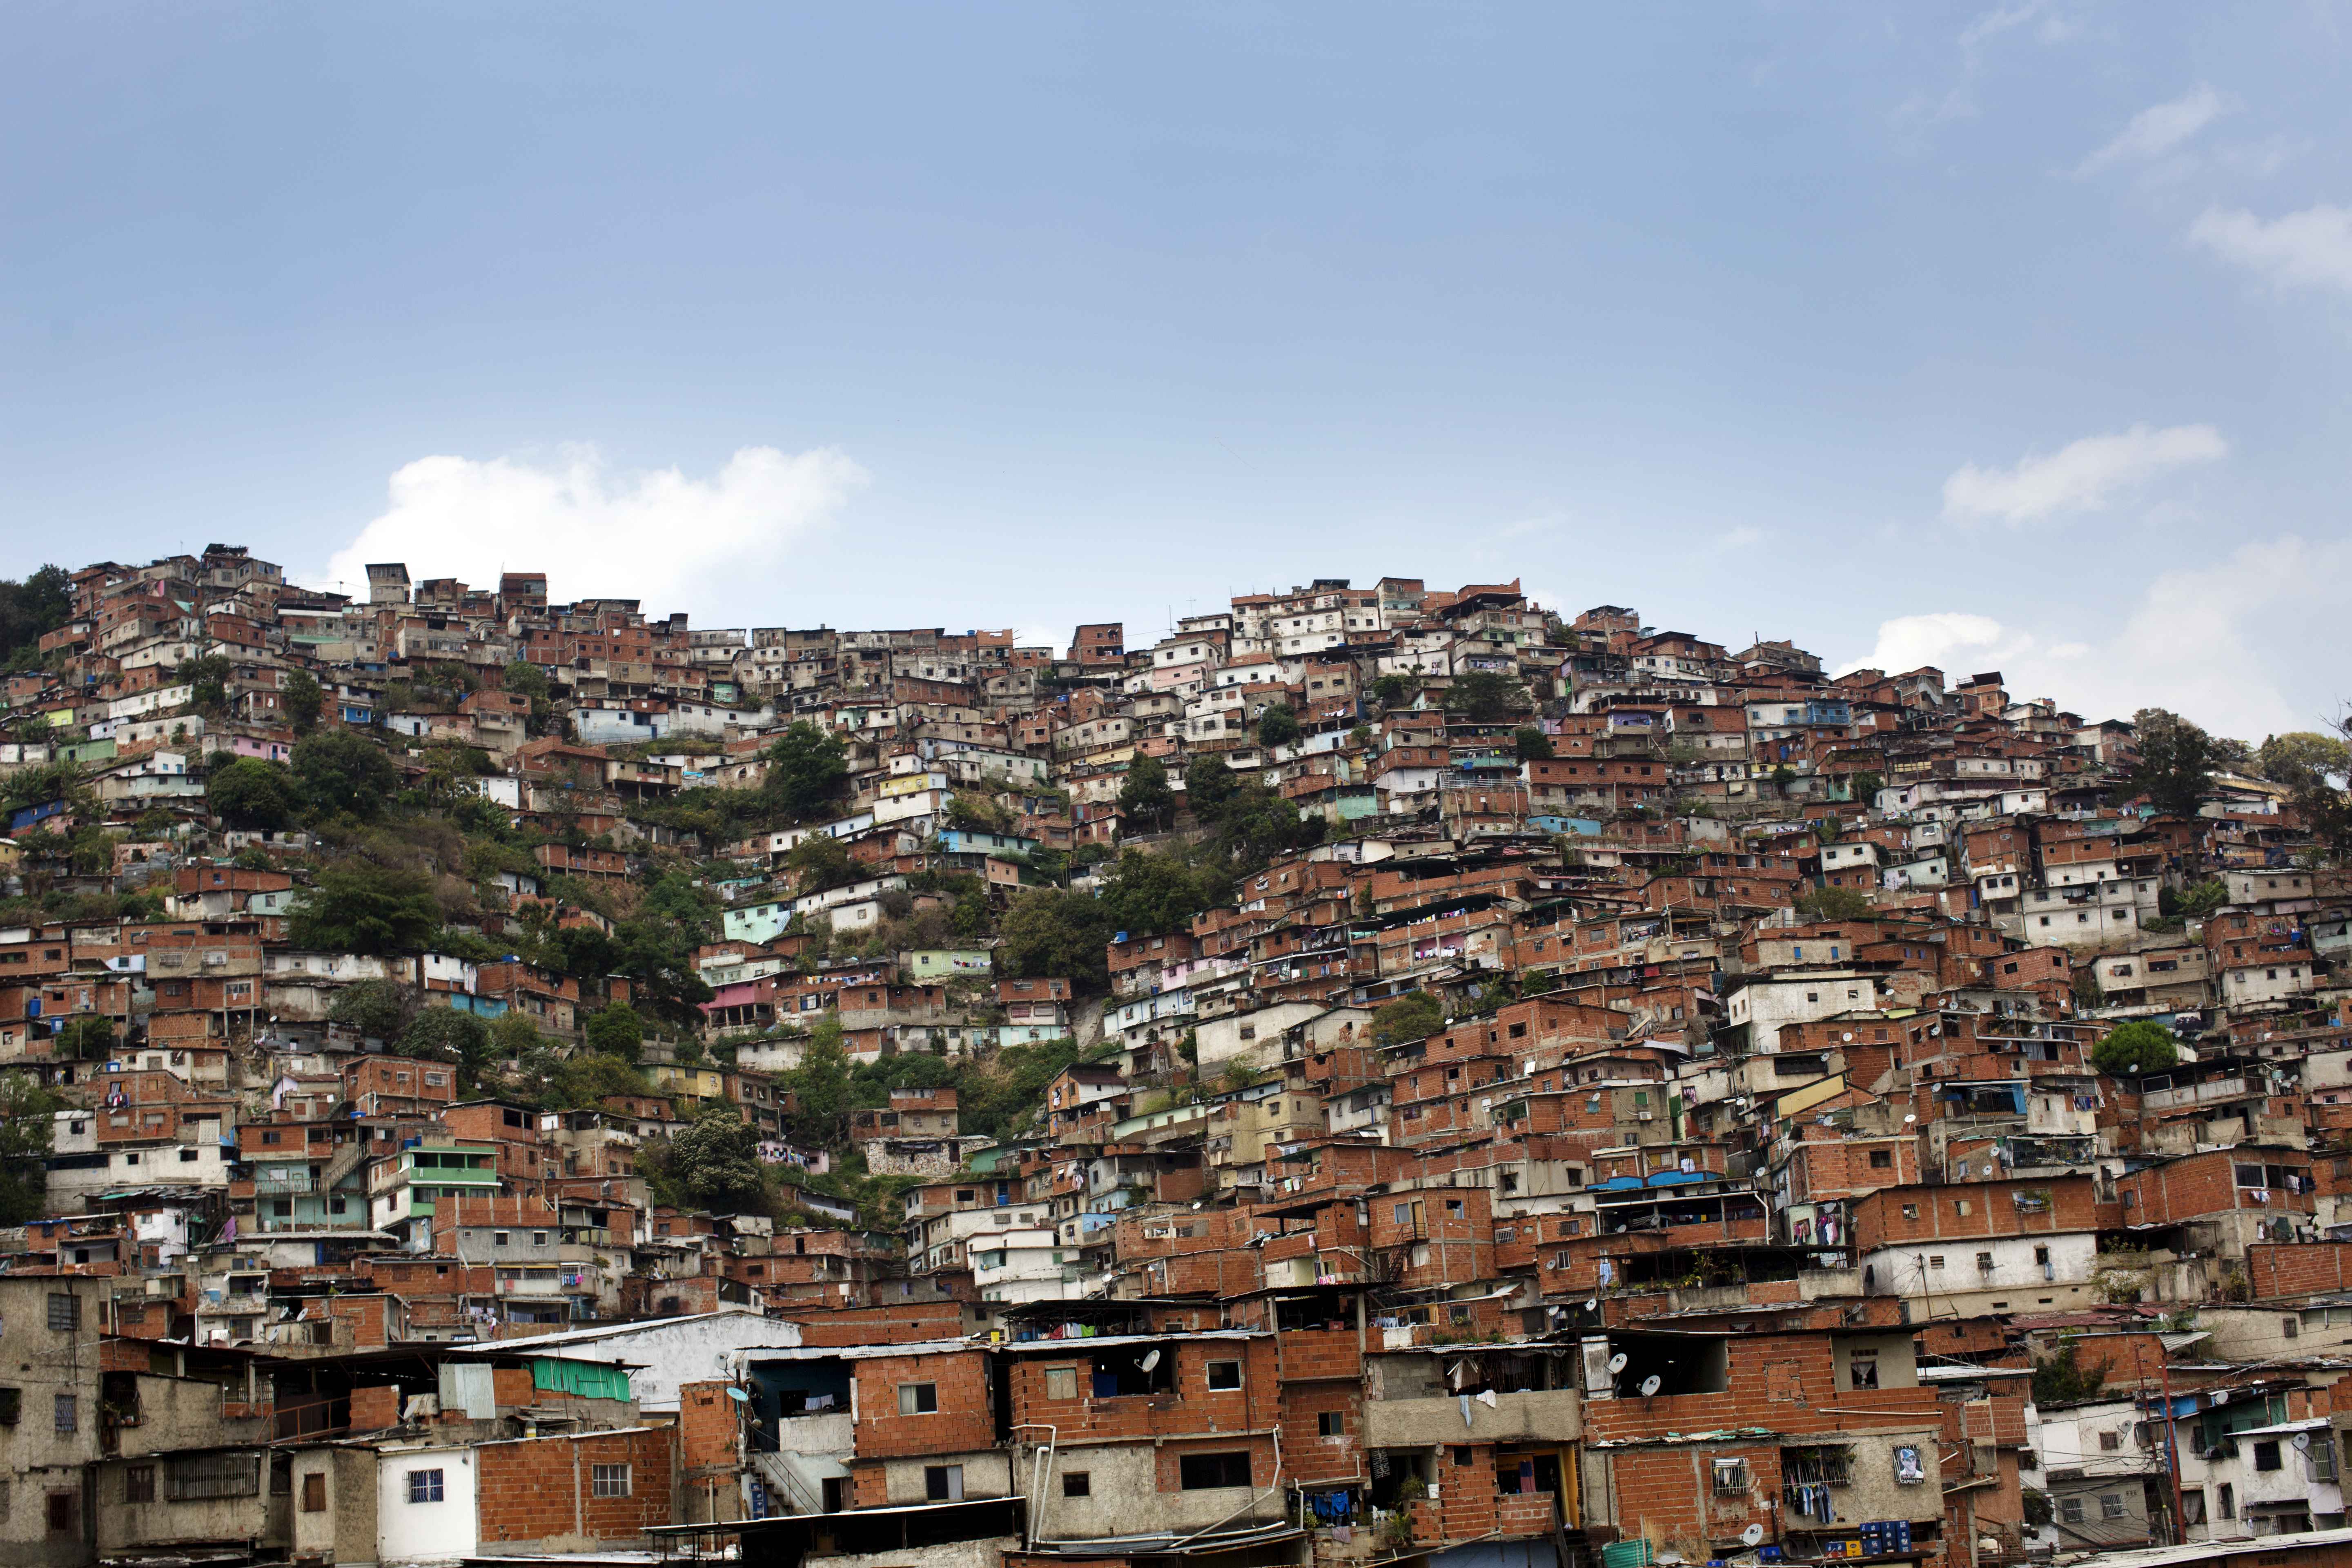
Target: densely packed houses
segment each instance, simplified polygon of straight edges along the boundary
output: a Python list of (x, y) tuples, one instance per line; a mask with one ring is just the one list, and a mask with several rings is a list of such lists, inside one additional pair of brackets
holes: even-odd
[(1565, 614), (1506, 584), (1319, 581), (1180, 620), (1154, 640), (1091, 622), (1057, 650), (985, 630), (701, 629), (622, 598), (555, 603), (535, 573), (478, 586), (373, 565), (365, 599), (303, 589), (237, 547), (8, 584), (28, 640), (7, 653), (0, 940), (0, 1562), (407, 1563), (627, 1552), (917, 1568), (1428, 1563), (1459, 1568), (1874, 1561), (1963, 1568), (2161, 1547), (2117, 1563), (2318, 1563), (2351, 1550), (2338, 1470), (2352, 1371), (2352, 877), (2336, 868), (2344, 747), (2315, 733), (2243, 746), (2160, 711), (2083, 717), (1980, 672), (1830, 670), (1790, 642), (1716, 645), (1612, 605)]

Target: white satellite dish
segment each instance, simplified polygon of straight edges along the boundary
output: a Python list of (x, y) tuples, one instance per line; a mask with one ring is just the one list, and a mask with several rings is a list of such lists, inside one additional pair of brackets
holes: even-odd
[(1149, 1352), (1142, 1359), (1140, 1364), (1141, 1370), (1148, 1373), (1156, 1368), (1160, 1362), (1161, 1353), (1160, 1350), (1155, 1349)]
[(2308, 1433), (2299, 1432), (2293, 1435), (2291, 1439), (2292, 1445), (2297, 1451), (2307, 1451), (2311, 1446), (2311, 1438)]
[(1760, 1524), (1751, 1523), (1743, 1530), (1740, 1538), (1745, 1544), (1752, 1547), (1759, 1543), (1763, 1538), (1764, 1531)]
[(1916, 1113), (1906, 1114), (1904, 1120), (1905, 1124), (1908, 1125), (1916, 1123), (1917, 1120)]
[(1661, 1379), (1658, 1375), (1653, 1374), (1643, 1380), (1639, 1392), (1645, 1397), (1654, 1395), (1661, 1385)]
[(1589, 1299), (1585, 1304), (1585, 1310), (1589, 1311), (1597, 1310), (1598, 1302), (1596, 1299)]
[(1624, 1353), (1621, 1352), (1612, 1356), (1608, 1363), (1608, 1370), (1612, 1373), (1622, 1373), (1628, 1362), (1628, 1356)]

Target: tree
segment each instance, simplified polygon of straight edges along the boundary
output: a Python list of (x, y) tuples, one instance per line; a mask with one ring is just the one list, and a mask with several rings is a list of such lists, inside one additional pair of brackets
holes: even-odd
[(671, 1137), (668, 1171), (690, 1203), (724, 1214), (764, 1206), (767, 1184), (758, 1157), (758, 1133), (731, 1109), (714, 1107)]
[(2169, 887), (2159, 888), (2159, 915), (2166, 917), (2179, 916), (2202, 919), (2230, 902), (2227, 882), (2219, 877), (2186, 885), (2177, 891)]
[(1547, 733), (1539, 726), (1524, 726), (1515, 731), (1514, 739), (1517, 757), (1522, 761), (1549, 760), (1554, 757), (1554, 749)]
[(1185, 803), (1197, 821), (1204, 824), (1215, 822), (1242, 783), (1221, 754), (1209, 752), (1188, 759), (1185, 771)]
[(1446, 709), (1477, 724), (1496, 724), (1531, 710), (1533, 703), (1526, 687), (1517, 678), (1500, 671), (1471, 670), (1457, 677), (1446, 694)]
[(2088, 1366), (2081, 1365), (2076, 1342), (2071, 1337), (2063, 1338), (2059, 1347), (2050, 1357), (2034, 1359), (2031, 1391), (2036, 1406), (2052, 1406), (2083, 1402), (2097, 1397), (2104, 1385), (2108, 1363), (2104, 1360)]
[(102, 1015), (86, 1014), (74, 1016), (65, 1023), (54, 1038), (51, 1049), (55, 1057), (70, 1059), (103, 1060), (114, 1053), (117, 1045), (113, 1021)]
[(0, 1225), (16, 1226), (45, 1213), (46, 1163), (53, 1146), (56, 1111), (66, 1109), (65, 1101), (27, 1072), (11, 1071), (0, 1075)]
[(1874, 802), (1875, 795), (1884, 785), (1882, 776), (1874, 771), (1864, 771), (1853, 775), (1851, 787), (1852, 798), (1855, 801), (1866, 804)]
[(1122, 854), (1107, 880), (1101, 899), (1112, 927), (1132, 937), (1161, 935), (1187, 928), (1192, 918), (1222, 900), (1223, 889), (1214, 876), (1198, 871), (1179, 856), (1129, 848)]
[(2144, 1020), (2135, 1020), (2119, 1025), (2098, 1042), (2092, 1054), (2093, 1066), (2106, 1076), (2136, 1078), (2168, 1070), (2179, 1059), (2179, 1040), (2163, 1026)]
[(804, 721), (793, 722), (763, 754), (768, 767), (761, 789), (776, 805), (797, 820), (809, 815), (839, 797), (848, 781), (846, 749), (840, 741), (814, 723)]
[(1271, 704), (1261, 711), (1256, 729), (1257, 741), (1263, 747), (1272, 748), (1293, 744), (1304, 732), (1296, 713), (1286, 704)]
[(25, 668), (38, 661), (38, 638), (66, 624), (74, 615), (71, 574), (58, 565), (45, 565), (22, 580), (0, 580), (0, 658), (13, 668)]
[(1152, 830), (1165, 827), (1174, 818), (1175, 800), (1164, 763), (1156, 756), (1146, 754), (1135, 757), (1129, 765), (1118, 799), (1119, 810), (1129, 823)]
[(851, 1069), (837, 1014), (829, 1011), (817, 1022), (803, 1049), (799, 1065), (782, 1075), (782, 1087), (792, 1098), (793, 1128), (803, 1139), (826, 1148), (836, 1148), (845, 1142), (850, 1106)]
[(788, 852), (785, 864), (795, 879), (794, 889), (802, 896), (848, 885), (858, 879), (859, 868), (841, 841), (824, 832), (812, 832)]
[(1400, 707), (1412, 695), (1412, 685), (1403, 675), (1393, 673), (1379, 676), (1371, 684), (1370, 692), (1377, 704), (1383, 709)]
[(502, 689), (525, 697), (530, 704), (526, 722), (527, 732), (534, 738), (562, 731), (563, 725), (555, 714), (549, 680), (543, 670), (525, 660), (514, 660), (504, 668), (501, 682)]
[(323, 813), (343, 812), (364, 820), (379, 815), (398, 784), (398, 773), (382, 748), (351, 731), (333, 730), (307, 736), (297, 742), (292, 754), (292, 770), (312, 806)]
[(1797, 912), (1808, 921), (1831, 921), (1866, 919), (1874, 914), (1874, 908), (1867, 895), (1859, 889), (1823, 885), (1806, 889), (1795, 897), (1793, 905)]
[(583, 1036), (590, 1050), (632, 1062), (637, 1061), (644, 1036), (642, 1021), (633, 1008), (624, 1003), (614, 1003), (590, 1016), (583, 1029)]
[(297, 670), (291, 673), (280, 686), (281, 705), (298, 736), (309, 734), (316, 726), (323, 708), (324, 695), (319, 682), (306, 671)]
[(285, 765), (252, 757), (238, 756), (228, 759), (208, 772), (205, 784), (208, 809), (232, 829), (274, 831), (289, 825), (299, 805), (300, 791), (296, 778)]
[(1445, 1027), (1445, 1016), (1442, 1002), (1426, 992), (1412, 991), (1385, 1005), (1375, 1012), (1370, 1025), (1375, 1044), (1389, 1045), (1425, 1038)]
[(371, 954), (422, 952), (440, 923), (440, 911), (428, 879), (421, 873), (383, 868), (352, 860), (321, 869), (316, 886), (304, 890), (292, 908), (289, 935), (296, 948)]
[(2352, 773), (2352, 749), (2337, 737), (2305, 731), (2272, 736), (2265, 739), (2256, 754), (2256, 765), (2263, 778), (2304, 792), (2328, 787), (2329, 780)]
[(415, 995), (406, 987), (388, 980), (362, 980), (342, 989), (336, 995), (328, 1011), (329, 1021), (357, 1028), (363, 1037), (389, 1041), (399, 1037), (415, 1010)]
[(1011, 977), (1062, 977), (1090, 990), (1100, 991), (1108, 985), (1107, 944), (1113, 931), (1108, 908), (1089, 894), (1044, 887), (1026, 891), (1015, 900), (1003, 918), (998, 958)]
[(227, 682), (234, 671), (230, 661), (223, 656), (208, 655), (180, 663), (174, 673), (175, 680), (190, 687), (190, 703), (202, 713), (215, 718), (226, 715), (227, 705)]
[(492, 1037), (488, 1025), (478, 1016), (446, 1006), (428, 1006), (421, 1009), (400, 1036), (395, 1047), (402, 1054), (457, 1063), (471, 1077), (478, 1077), (492, 1057)]
[(2196, 724), (2167, 710), (2151, 708), (2138, 710), (2134, 718), (2138, 759), (2126, 778), (2125, 794), (2144, 798), (2162, 815), (2194, 817), (2210, 784), (2218, 758), (2214, 738)]
[(1239, 874), (1246, 874), (1289, 851), (1311, 847), (1322, 840), (1328, 825), (1325, 816), (1303, 815), (1277, 792), (1254, 781), (1243, 784), (1226, 805), (1218, 820), (1217, 846)]

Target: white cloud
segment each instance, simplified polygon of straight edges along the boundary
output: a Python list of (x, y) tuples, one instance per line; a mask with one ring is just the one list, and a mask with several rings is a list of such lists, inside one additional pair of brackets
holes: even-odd
[(2282, 286), (2311, 286), (2352, 290), (2352, 208), (2322, 204), (2266, 222), (2242, 209), (2210, 208), (2196, 220), (2189, 232), (2189, 240)]
[(1942, 487), (1944, 516), (1950, 519), (1995, 519), (2017, 525), (2063, 513), (2101, 510), (2116, 491), (2135, 486), (2163, 471), (2187, 464), (2215, 461), (2228, 455), (2228, 444), (2211, 426), (2195, 424), (2158, 429), (2140, 424), (2122, 433), (2081, 438), (2047, 456), (2031, 454), (2006, 470), (1967, 464), (1948, 477)]
[(2333, 632), (2334, 647), (2310, 647), (2312, 629), (2336, 626), (2330, 608), (2352, 590), (2352, 542), (2315, 542), (2290, 536), (2245, 546), (2222, 561), (2168, 571), (2152, 581), (2113, 637), (2084, 642), (2075, 622), (2065, 623), (2063, 641), (1970, 612), (1945, 612), (1903, 616), (1882, 623), (1872, 652), (1841, 668), (1874, 668), (1895, 674), (1927, 663), (1954, 677), (1999, 668), (2011, 694), (2028, 700), (2046, 698), (2090, 721), (2128, 716), (2139, 707), (2162, 705), (2218, 732), (2253, 741), (2286, 730), (2317, 728), (2333, 716), (2341, 695), (2323, 685), (2352, 647)]
[(2180, 98), (2151, 106), (2138, 112), (2116, 137), (2084, 159), (2074, 172), (2079, 176), (2088, 176), (2120, 162), (2150, 160), (2161, 156), (2187, 142), (2230, 109), (2227, 100), (2209, 85), (2200, 84)]
[(390, 478), (388, 508), (332, 557), (324, 576), (345, 590), (364, 595), (367, 563), (405, 562), (414, 579), (451, 575), (472, 585), (494, 588), (501, 571), (544, 571), (558, 599), (601, 596), (637, 598), (650, 614), (701, 609), (715, 596), (740, 602), (745, 574), (773, 564), (785, 544), (829, 519), (868, 477), (859, 466), (834, 447), (788, 454), (772, 447), (744, 447), (708, 479), (689, 478), (675, 468), (615, 473), (592, 447), (564, 448), (556, 463), (543, 466), (521, 459), (431, 456), (405, 464)]
[(1727, 551), (1748, 548), (1764, 542), (1769, 536), (1765, 530), (1753, 526), (1742, 525), (1729, 530), (1717, 537), (1716, 542), (1720, 549)]

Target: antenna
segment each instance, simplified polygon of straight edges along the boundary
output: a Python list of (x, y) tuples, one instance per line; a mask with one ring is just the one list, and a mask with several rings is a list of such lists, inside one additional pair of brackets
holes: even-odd
[(1640, 1388), (1641, 1394), (1645, 1397), (1654, 1396), (1661, 1386), (1662, 1380), (1658, 1375), (1654, 1374), (1644, 1379)]
[(1608, 1363), (1608, 1369), (1612, 1374), (1622, 1373), (1628, 1362), (1628, 1356), (1622, 1352), (1612, 1356)]

